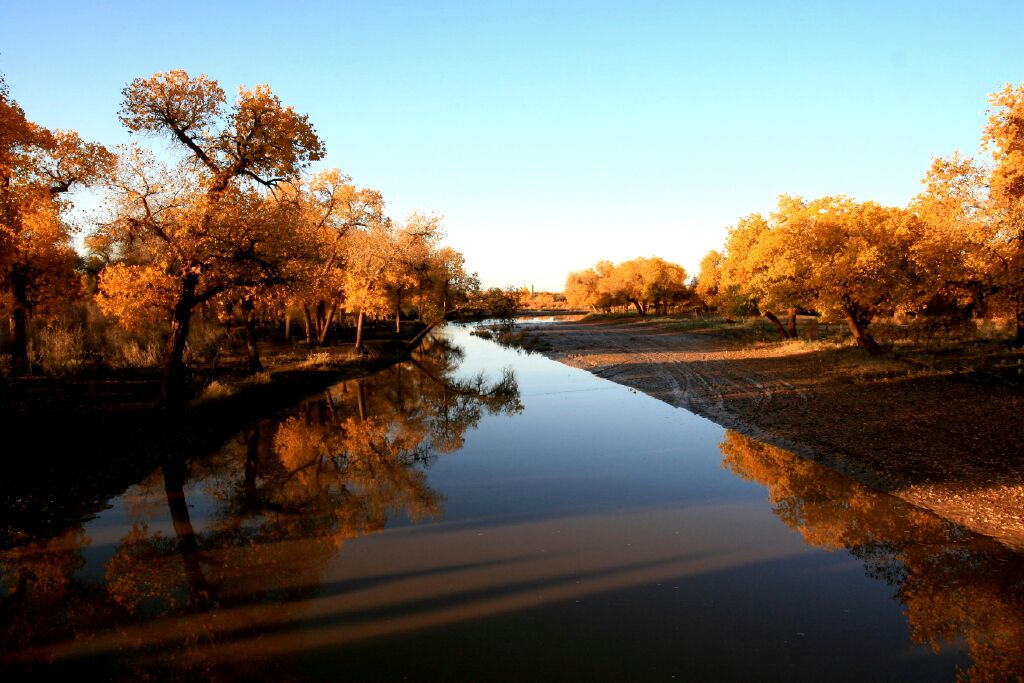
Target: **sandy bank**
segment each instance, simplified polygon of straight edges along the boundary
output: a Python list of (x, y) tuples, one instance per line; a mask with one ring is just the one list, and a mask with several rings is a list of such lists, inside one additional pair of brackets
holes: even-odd
[(537, 326), (530, 333), (549, 345), (548, 356), (710, 418), (721, 425), (813, 459), (871, 486), (1024, 551), (1024, 395), (1019, 386), (961, 375), (924, 374), (907, 367), (866, 366), (862, 368), (836, 364), (835, 355), (799, 343), (746, 345), (699, 333), (667, 331), (629, 323), (580, 321)]

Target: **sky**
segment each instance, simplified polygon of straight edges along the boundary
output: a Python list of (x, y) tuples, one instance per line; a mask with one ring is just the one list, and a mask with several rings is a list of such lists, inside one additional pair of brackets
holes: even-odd
[(442, 215), (449, 244), (460, 250), (485, 286), (525, 286), (560, 292), (567, 273), (607, 260), (656, 255), (681, 264), (693, 275), (706, 251), (721, 247), (728, 227), (750, 212), (770, 213), (779, 194), (815, 197), (834, 193), (898, 206), (915, 196), (932, 158), (959, 151), (976, 154), (991, 92), (1024, 81), (1024, 3), (1020, 2), (614, 2), (388, 2), (137, 2), (0, 0), (0, 71), (30, 120), (51, 127), (77, 130), (84, 138), (113, 146), (133, 139), (117, 120), (122, 88), (133, 79), (172, 69), (208, 74), (232, 94), (239, 85), (268, 84), (283, 102), (310, 116), (329, 152), (321, 166), (342, 168), (357, 185), (382, 190), (390, 216), (400, 219), (412, 211)]

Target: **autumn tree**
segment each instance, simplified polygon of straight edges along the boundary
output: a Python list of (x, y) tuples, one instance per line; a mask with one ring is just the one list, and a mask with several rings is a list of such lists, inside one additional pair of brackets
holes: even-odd
[(611, 290), (608, 286), (611, 273), (614, 269), (614, 265), (609, 261), (601, 261), (593, 267), (585, 270), (572, 272), (567, 276), (565, 287), (565, 295), (570, 306), (578, 308), (590, 308), (595, 311), (601, 310), (606, 312), (610, 311), (611, 307), (618, 304)]
[(723, 254), (713, 249), (705, 255), (700, 264), (695, 289), (695, 293), (705, 307), (715, 306), (720, 292), (722, 276)]
[(348, 311), (356, 315), (356, 351), (363, 351), (363, 329), (366, 316), (382, 316), (391, 311), (390, 288), (397, 286), (399, 281), (408, 284), (412, 280), (399, 268), (399, 257), (394, 227), (389, 220), (372, 223), (367, 229), (354, 232), (347, 237), (345, 258), (346, 266), (344, 276), (345, 305)]
[(956, 154), (950, 157), (934, 159), (923, 182), (926, 189), (911, 202), (910, 209), (921, 222), (922, 229), (918, 238), (912, 246), (912, 256), (920, 274), (918, 290), (913, 294), (915, 314), (933, 318), (953, 313), (961, 318), (986, 312), (990, 298), (999, 291), (999, 270), (994, 267), (994, 226), (989, 199), (989, 171), (974, 160)]
[(641, 264), (640, 271), (644, 286), (644, 297), (654, 306), (656, 310), (660, 308), (662, 315), (667, 315), (669, 306), (681, 303), (689, 297), (690, 291), (686, 284), (687, 273), (680, 265), (666, 261), (658, 257), (652, 257), (638, 260)]
[(989, 242), (995, 281), (1000, 293), (1011, 303), (1015, 327), (1015, 343), (1019, 346), (1024, 345), (1024, 83), (1015, 87), (1008, 84), (989, 99), (993, 107), (989, 112), (989, 120), (984, 130), (982, 142), (992, 154), (993, 164), (990, 185), (990, 196), (993, 228)]
[[(429, 216), (413, 213), (398, 229), (394, 237), (394, 241), (397, 252), (389, 279), (395, 319), (396, 333), (400, 331), (400, 322), (403, 304), (407, 298), (412, 299), (419, 308), (436, 308), (429, 302), (431, 270), (439, 264), (435, 254), (439, 248), (439, 242), (443, 235), (439, 216)], [(412, 296), (405, 297), (406, 292)]]
[[(720, 268), (715, 304), (727, 315), (744, 315), (760, 313), (774, 325), (783, 339), (796, 336), (796, 315), (799, 307), (806, 305), (807, 297), (803, 290), (800, 278), (793, 273), (779, 278), (777, 274), (788, 257), (782, 249), (781, 233), (772, 230), (773, 224), (756, 212), (741, 219), (729, 230), (726, 245), (726, 253)], [(776, 314), (776, 310), (787, 312), (787, 324), (783, 325)]]
[(348, 177), (335, 168), (315, 174), (298, 188), (295, 195), (302, 212), (301, 236), (306, 256), (295, 264), (297, 271), (293, 273), (292, 297), (298, 300), (304, 313), (307, 343), (323, 345), (339, 311), (344, 309), (347, 238), (354, 230), (368, 228), (372, 224), (381, 224), (385, 220), (383, 199), (379, 191), (357, 188)]
[(295, 176), (310, 162), (323, 157), (323, 146), (307, 117), (282, 104), (266, 85), (239, 89), (235, 103), (229, 108), (219, 83), (203, 75), (191, 77), (183, 71), (171, 71), (131, 82), (125, 89), (119, 118), (130, 131), (168, 137), (184, 157), (177, 167), (167, 168), (138, 148), (126, 154), (115, 183), (115, 218), (105, 227), (112, 241), (120, 246), (127, 258), (126, 263), (106, 269), (101, 277), (101, 305), (129, 321), (145, 308), (169, 311), (170, 326), (164, 361), (163, 399), (171, 403), (181, 399), (184, 387), (184, 351), (194, 310), (214, 297), (237, 286), (252, 286), (273, 276), (267, 249), (269, 236), (289, 229), (254, 218), (262, 195)]
[(475, 273), (468, 273), (465, 268), (465, 257), (452, 247), (445, 246), (435, 250), (430, 254), (425, 280), (421, 284), (425, 295), (420, 297), (418, 307), (420, 319), (428, 323), (444, 321), (450, 312), (466, 304), (470, 297), (481, 288), (479, 280)]
[(0, 77), (0, 305), (8, 314), (11, 331), (12, 371), (17, 376), (28, 371), (28, 320), (31, 312), (65, 301), (78, 290), (78, 279), (74, 271), (77, 255), (71, 244), (72, 230), (65, 217), (71, 204), (67, 194), (78, 187), (95, 182), (109, 170), (113, 156), (101, 145), (85, 142), (73, 131), (48, 130), (27, 120), (21, 107), (10, 97), (5, 83)]
[(796, 197), (781, 196), (777, 210), (768, 222), (756, 215), (730, 237), (742, 242), (742, 249), (730, 245), (726, 267), (729, 271), (726, 281), (745, 280), (745, 292), (751, 294), (784, 336), (795, 334), (795, 322), (786, 330), (770, 311), (774, 308), (786, 308), (794, 322), (797, 308), (807, 308), (845, 320), (858, 343), (870, 353), (877, 354), (881, 350), (868, 328), (877, 315), (894, 312), (904, 306), (917, 276), (910, 254), (920, 229), (919, 222), (910, 212), (869, 202), (860, 203), (844, 197), (825, 197), (809, 201)]
[(593, 269), (570, 273), (566, 283), (566, 295), (571, 305), (592, 307), (596, 309), (608, 309), (616, 305), (632, 305), (640, 315), (646, 315), (650, 306), (667, 314), (669, 305), (681, 302), (689, 295), (685, 270), (680, 266), (657, 257), (641, 257), (615, 265), (606, 261), (599, 262)]
[(934, 159), (924, 180), (925, 190), (910, 206), (926, 227), (913, 253), (925, 277), (919, 295), (921, 314), (950, 307), (964, 316), (996, 311), (1007, 314), (1014, 322), (1014, 340), (1017, 345), (1024, 344), (1024, 88), (1023, 84), (1015, 88), (1009, 85), (990, 97), (989, 120), (983, 132), (982, 143), (991, 154), (990, 163), (956, 155)]

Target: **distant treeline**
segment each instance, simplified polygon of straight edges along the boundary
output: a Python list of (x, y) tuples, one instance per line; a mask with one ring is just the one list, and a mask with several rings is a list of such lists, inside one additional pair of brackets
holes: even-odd
[(990, 98), (991, 107), (981, 142), (988, 156), (977, 160), (958, 155), (934, 160), (924, 180), (925, 190), (905, 207), (887, 207), (842, 196), (829, 196), (811, 200), (783, 195), (771, 215), (751, 214), (730, 228), (724, 249), (706, 254), (696, 278), (687, 284), (684, 269), (658, 258), (635, 259), (616, 265), (606, 261), (568, 276), (565, 293), (570, 305), (606, 311), (630, 306), (643, 316), (652, 308), (666, 313), (670, 307), (712, 309), (727, 317), (762, 315), (771, 320), (782, 337), (795, 337), (797, 313), (813, 313), (827, 320), (844, 321), (859, 344), (873, 354), (881, 350), (871, 332), (872, 321), (882, 317), (921, 320), (944, 325), (966, 325), (981, 318), (1010, 320), (1015, 344), (1024, 346), (1024, 86), (1006, 86)]
[(657, 257), (642, 258), (626, 261), (617, 265), (609, 261), (601, 261), (589, 269), (570, 273), (566, 280), (565, 295), (570, 306), (608, 312), (616, 308), (633, 307), (640, 316), (652, 312), (667, 314), (672, 307), (693, 306), (693, 289), (687, 285), (687, 272), (680, 266)]

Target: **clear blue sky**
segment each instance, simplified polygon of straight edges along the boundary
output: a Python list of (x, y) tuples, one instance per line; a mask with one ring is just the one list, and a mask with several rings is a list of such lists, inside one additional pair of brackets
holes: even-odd
[(836, 193), (901, 205), (916, 193), (932, 156), (976, 150), (989, 95), (1006, 82), (1024, 82), (1024, 2), (607, 2), (133, 2), (4, 0), (0, 5), (0, 69), (30, 119), (112, 145), (129, 139), (115, 118), (122, 86), (135, 77), (175, 68), (211, 75), (231, 93), (238, 84), (268, 83), (284, 101), (309, 114), (328, 146), (327, 164), (345, 170), (359, 185), (380, 188), (396, 218), (414, 210), (443, 214), (451, 243), (488, 285), (533, 284), (539, 289), (561, 289), (566, 273), (605, 258), (617, 261), (656, 253), (694, 271), (705, 251), (720, 246), (727, 226), (751, 211), (770, 211), (779, 193), (813, 196)]

